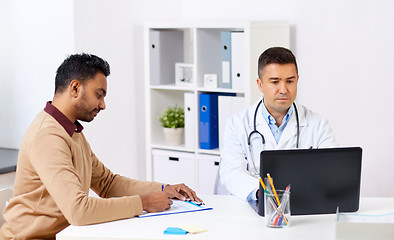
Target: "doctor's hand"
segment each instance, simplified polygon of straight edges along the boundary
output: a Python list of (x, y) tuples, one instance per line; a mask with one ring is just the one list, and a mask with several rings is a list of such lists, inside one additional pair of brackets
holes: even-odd
[(144, 210), (148, 212), (160, 212), (165, 210), (170, 209), (173, 202), (169, 198), (167, 193), (163, 192), (154, 192), (146, 194), (140, 196)]
[(168, 197), (170, 198), (174, 198), (185, 201), (185, 200), (189, 199), (192, 201), (202, 202), (202, 200), (201, 199), (197, 197), (196, 193), (190, 188), (184, 184), (182, 183), (183, 184), (169, 185), (169, 184), (165, 186), (163, 191), (166, 192)]

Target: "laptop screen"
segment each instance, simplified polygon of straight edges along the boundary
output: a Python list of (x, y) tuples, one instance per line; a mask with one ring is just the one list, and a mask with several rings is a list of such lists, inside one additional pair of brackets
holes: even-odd
[[(290, 205), (292, 215), (335, 213), (338, 205), (342, 212), (353, 212), (358, 210), (359, 205), (361, 170), (362, 149), (358, 147), (350, 148), (303, 149), (289, 150), (273, 150), (261, 152), (260, 167), (260, 175), (264, 179), (269, 172), (277, 189), (285, 189), (287, 185), (291, 184)], [(259, 198), (259, 215), (264, 206), (262, 192), (260, 185)]]

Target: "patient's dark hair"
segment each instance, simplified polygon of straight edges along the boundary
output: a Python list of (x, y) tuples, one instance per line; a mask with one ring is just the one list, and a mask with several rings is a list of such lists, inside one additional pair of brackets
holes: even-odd
[(258, 75), (261, 80), (263, 70), (266, 65), (275, 63), (278, 64), (295, 64), (296, 70), (298, 75), (298, 69), (295, 56), (293, 54), (290, 50), (282, 47), (273, 47), (264, 51), (260, 56), (258, 62)]
[(81, 53), (83, 54), (75, 54), (71, 55), (64, 60), (57, 70), (56, 74), (55, 83), (55, 93), (62, 93), (69, 85), (71, 81), (75, 79), (80, 81), (83, 84), (85, 84), (87, 80), (94, 78), (97, 73), (99, 72), (103, 73), (106, 77), (110, 74), (110, 67), (107, 61), (106, 61), (101, 58), (91, 54)]

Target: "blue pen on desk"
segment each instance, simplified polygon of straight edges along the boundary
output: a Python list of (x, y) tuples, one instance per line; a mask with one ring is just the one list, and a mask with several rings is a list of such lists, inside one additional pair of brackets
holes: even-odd
[(191, 200), (187, 200), (185, 201), (191, 204), (196, 206), (201, 207), (202, 203), (197, 203), (191, 201)]

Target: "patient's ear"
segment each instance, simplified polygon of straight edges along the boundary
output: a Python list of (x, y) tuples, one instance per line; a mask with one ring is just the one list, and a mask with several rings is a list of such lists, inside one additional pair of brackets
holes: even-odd
[(75, 98), (78, 97), (80, 90), (82, 86), (81, 82), (77, 80), (76, 81), (75, 79), (71, 81), (69, 87), (70, 92), (71, 96)]

